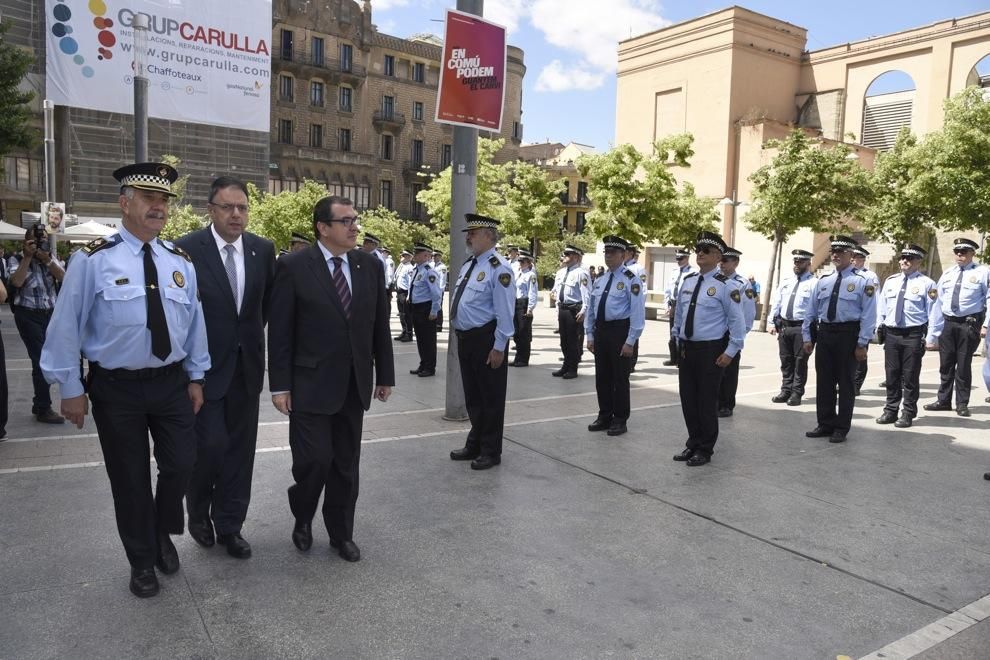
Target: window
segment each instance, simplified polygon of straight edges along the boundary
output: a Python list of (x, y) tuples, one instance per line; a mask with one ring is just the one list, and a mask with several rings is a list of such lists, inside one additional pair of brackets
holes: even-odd
[(331, 183), (327, 186), (329, 194), (336, 196), (343, 196), (343, 184), (338, 181)]
[(360, 184), (357, 189), (357, 198), (352, 200), (355, 202), (355, 207), (359, 210), (367, 210), (370, 206), (370, 185), (366, 183), (364, 184)]
[(423, 149), (424, 145), (423, 140), (412, 140), (411, 158), (414, 166), (420, 166), (423, 162)]
[(565, 185), (564, 188), (560, 195), (561, 203), (568, 204), (570, 188), (570, 183), (569, 179), (564, 181)]
[(310, 137), (309, 146), (315, 148), (323, 148), (323, 126), (320, 124), (312, 124), (310, 127)]
[(6, 186), (12, 190), (25, 191), (42, 191), (44, 186), (43, 160), (9, 156), (4, 158), (4, 174)]
[(512, 135), (513, 139), (520, 141), (522, 140), (523, 132), (523, 127), (522, 123), (518, 122), (513, 122), (513, 128)]
[(351, 129), (340, 128), (338, 132), (338, 147), (340, 151), (348, 152), (351, 151)]
[(310, 90), (310, 102), (312, 106), (323, 107), (324, 105), (324, 83), (312, 80)]
[(423, 102), (414, 102), (413, 111), (413, 120), (418, 121), (423, 121)]
[(390, 209), (393, 207), (392, 200), (392, 182), (390, 181), (384, 180), (380, 182), (380, 206)]
[(395, 60), (394, 56), (390, 55), (385, 55), (384, 60), (383, 73), (387, 76), (395, 76), (394, 68), (395, 70)]
[(585, 229), (586, 218), (584, 217), (586, 216), (585, 212), (576, 212), (576, 225), (575, 232), (579, 234), (583, 233)]
[(317, 66), (323, 66), (325, 62), (324, 39), (320, 37), (313, 37), (311, 45), (311, 63)]
[(422, 63), (413, 63), (412, 68), (412, 76), (413, 81), (422, 83), (425, 82), (425, 65)]
[(381, 158), (385, 160), (392, 160), (393, 156), (393, 135), (383, 134), (381, 137)]
[(351, 112), (352, 108), (352, 88), (341, 86), (339, 89), (339, 109), (342, 111)]
[(340, 70), (346, 72), (350, 72), (352, 68), (353, 58), (353, 47), (348, 44), (341, 44), (340, 49)]
[(357, 189), (356, 185), (352, 184), (345, 184), (343, 187), (343, 196), (347, 199), (353, 202), (355, 198)]
[(389, 120), (393, 119), (394, 115), (394, 96), (382, 96), (382, 114), (384, 119)]
[(294, 80), (291, 76), (281, 75), (279, 77), (279, 95), (281, 100), (291, 102), (294, 100)]
[(281, 60), (290, 61), (293, 59), (293, 34), (292, 30), (281, 29)]
[(278, 119), (278, 128), (277, 139), (279, 143), (286, 144), (293, 144), (293, 124), (291, 120), (287, 119)]
[(588, 183), (583, 181), (578, 183), (577, 188), (577, 202), (580, 204), (587, 204), (589, 201), (587, 195), (587, 189)]
[(442, 147), (441, 166), (441, 170), (445, 169), (451, 165), (452, 159), (452, 144), (444, 144)]
[(419, 183), (415, 183), (411, 185), (411, 195), (410, 208), (412, 209), (413, 217), (416, 219), (425, 219), (426, 215), (425, 206), (417, 200), (417, 194), (424, 189), (424, 185)]

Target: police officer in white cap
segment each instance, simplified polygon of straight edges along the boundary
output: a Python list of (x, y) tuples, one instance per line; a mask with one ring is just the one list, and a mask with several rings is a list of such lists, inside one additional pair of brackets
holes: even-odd
[(799, 406), (805, 391), (808, 373), (808, 354), (804, 352), (801, 328), (808, 309), (812, 303), (817, 284), (817, 278), (811, 270), (812, 252), (795, 248), (792, 252), (794, 277), (784, 281), (776, 290), (769, 316), (773, 324), (770, 333), (777, 335), (782, 378), (781, 391), (771, 399), (775, 403), (785, 403), (790, 406)]
[[(870, 254), (867, 249), (857, 244), (852, 251), (853, 256), (852, 261), (853, 266), (859, 274), (868, 279), (871, 285), (879, 290), (879, 278), (875, 272), (869, 269), (866, 265), (866, 259)], [(865, 360), (858, 363), (855, 379), (855, 393), (858, 397), (868, 372), (868, 361)]]

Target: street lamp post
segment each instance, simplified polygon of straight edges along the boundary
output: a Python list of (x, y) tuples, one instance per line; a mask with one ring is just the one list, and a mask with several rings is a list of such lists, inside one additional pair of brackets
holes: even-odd
[(735, 240), (735, 235), (737, 215), (737, 207), (749, 204), (746, 202), (737, 200), (737, 193), (736, 189), (732, 189), (732, 196), (723, 198), (719, 203), (720, 205), (730, 207), (732, 208), (732, 217), (728, 227), (729, 229), (727, 238), (727, 242), (729, 245), (733, 245)]
[(134, 74), (133, 78), (134, 96), (134, 145), (135, 162), (142, 163), (148, 161), (148, 90), (149, 82), (146, 76), (146, 64), (147, 48), (150, 20), (147, 14), (139, 13), (134, 16), (132, 25), (134, 40), (133, 63)]

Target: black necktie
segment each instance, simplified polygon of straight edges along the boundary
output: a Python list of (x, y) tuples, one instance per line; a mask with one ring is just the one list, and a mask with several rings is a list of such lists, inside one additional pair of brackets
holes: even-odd
[(835, 320), (837, 311), (837, 305), (842, 277), (841, 272), (837, 270), (837, 275), (835, 284), (831, 293), (830, 300), (828, 305), (826, 318), (828, 322), (832, 322)]
[(955, 316), (961, 316), (960, 305), (960, 298), (961, 286), (965, 271), (961, 268), (954, 286), (951, 302), (951, 310)]
[(151, 246), (146, 243), (143, 247), (144, 254), (143, 263), (144, 267), (147, 309), (147, 320), (146, 325), (151, 333), (152, 354), (160, 360), (164, 361), (171, 352), (171, 348), (168, 328), (158, 283), (157, 271), (152, 256)]
[(599, 303), (596, 316), (596, 325), (599, 325), (605, 322), (605, 315), (606, 303), (611, 284), (612, 284), (614, 273), (610, 272), (609, 277), (607, 281), (600, 300)]
[(678, 271), (678, 275), (673, 288), (672, 295), (672, 301), (676, 303), (679, 291), (681, 281), (684, 271), (679, 268)]
[(785, 315), (786, 320), (794, 321), (794, 305), (799, 286), (800, 286), (800, 276), (795, 283), (791, 294), (788, 303)]
[(699, 275), (697, 283), (692, 295), (685, 322), (684, 331), (686, 339), (690, 339), (693, 335), (694, 329), (694, 318), (697, 298), (702, 287), (703, 276)]
[(904, 327), (905, 323), (904, 314), (904, 302), (906, 289), (908, 282), (908, 276), (905, 274), (903, 282), (896, 300), (895, 311), (895, 325), (898, 327)]
[(474, 268), (477, 264), (477, 258), (473, 257), (471, 260), (471, 264), (468, 270), (458, 286), (457, 290), (451, 304), (450, 315), (452, 321), (456, 316), (457, 308), (467, 283), (472, 273)]

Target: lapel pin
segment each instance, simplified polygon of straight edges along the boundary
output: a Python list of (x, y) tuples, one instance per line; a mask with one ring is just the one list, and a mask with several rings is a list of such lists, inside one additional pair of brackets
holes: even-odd
[(256, 256), (256, 252), (252, 250), (251, 254), (253, 255), (251, 256)]

